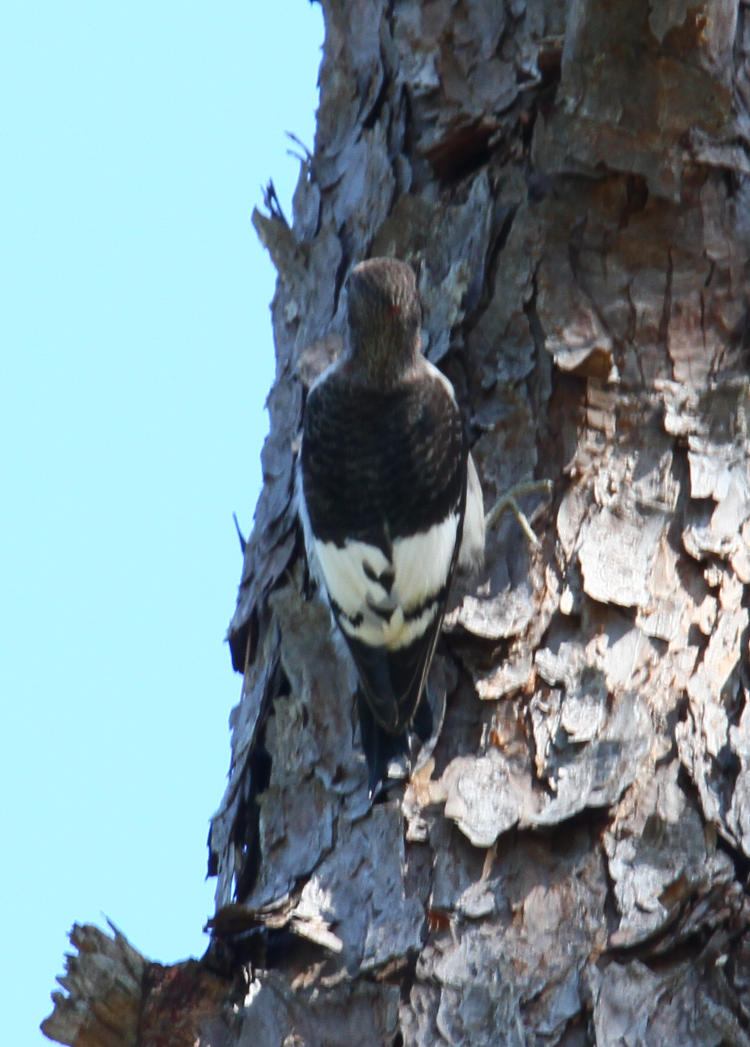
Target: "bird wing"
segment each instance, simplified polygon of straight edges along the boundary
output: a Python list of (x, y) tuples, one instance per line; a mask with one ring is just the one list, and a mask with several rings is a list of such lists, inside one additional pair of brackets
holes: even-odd
[(317, 562), (317, 573), (325, 585), (332, 611), (354, 658), (364, 695), (378, 724), (394, 734), (403, 731), (414, 717), (434, 653), (460, 545), (466, 500), (467, 452), (459, 412), (449, 383), (425, 362), (421, 380), (388, 395), (348, 388), (333, 371), (312, 390), (306, 407), (301, 462), (301, 514), (309, 557)]

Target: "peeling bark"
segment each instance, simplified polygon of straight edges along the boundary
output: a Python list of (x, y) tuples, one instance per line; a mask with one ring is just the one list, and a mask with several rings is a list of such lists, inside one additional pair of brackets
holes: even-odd
[[(747, 585), (750, 580), (750, 507), (747, 259), (750, 239), (750, 6), (729, 0), (682, 3), (529, 0), (325, 1), (326, 30), (316, 142), (294, 195), (294, 225), (256, 211), (255, 224), (280, 273), (272, 307), (278, 370), (269, 398), (271, 428), (263, 453), (264, 482), (228, 639), (244, 685), (233, 719), (231, 778), (210, 830), (210, 871), (218, 877), (213, 942), (201, 966), (214, 977), (247, 973), (242, 989), (215, 1001), (215, 1031), (199, 1031), (200, 1044), (382, 1044), (709, 1045), (750, 1043), (750, 911), (745, 893), (750, 847), (750, 724)], [(424, 307), (424, 350), (452, 378), (466, 415), (487, 505), (527, 475), (552, 480), (553, 497), (525, 499), (540, 545), (530, 547), (510, 513), (489, 534), (485, 574), (454, 600), (435, 669), (449, 688), (445, 724), (431, 758), (393, 799), (370, 809), (352, 709), (353, 672), (307, 579), (294, 513), (292, 476), (306, 387), (341, 345), (343, 281), (352, 264), (372, 254), (394, 254), (416, 265)], [(70, 1044), (155, 1041), (61, 1039), (62, 1012), (78, 1007), (79, 989), (70, 981), (44, 1031)]]

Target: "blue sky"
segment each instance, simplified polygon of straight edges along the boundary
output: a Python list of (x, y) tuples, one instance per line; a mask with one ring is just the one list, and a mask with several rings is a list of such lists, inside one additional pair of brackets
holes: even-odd
[(270, 176), (288, 215), (298, 171), (285, 130), (312, 146), (323, 26), (320, 7), (304, 0), (191, 2), (12, 1), (4, 9), (0, 34), (0, 116), (5, 148), (0, 180), (0, 301), (2, 482), (0, 640), (2, 835), (3, 954), (14, 962), (4, 976), (6, 1041), (17, 1047), (47, 1043), (38, 1030), (63, 963), (70, 924), (111, 918), (143, 953), (166, 964), (204, 951), (203, 923), (212, 910), (214, 881), (205, 882), (207, 824), (222, 795), (229, 759), (228, 715), (240, 692), (223, 639), (242, 565), (231, 513), (249, 530), (260, 483), (259, 455), (268, 422), (263, 404), (274, 371), (269, 306), (276, 275), (249, 221)]

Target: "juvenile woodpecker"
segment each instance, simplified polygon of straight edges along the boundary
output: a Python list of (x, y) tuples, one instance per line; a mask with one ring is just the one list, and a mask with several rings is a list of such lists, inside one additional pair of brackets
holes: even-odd
[(348, 340), (343, 354), (311, 387), (306, 403), (298, 476), (298, 504), (310, 570), (327, 596), (335, 620), (351, 652), (359, 677), (358, 704), (362, 742), (368, 764), (371, 796), (384, 780), (389, 759), (407, 751), (407, 732), (413, 729), (423, 741), (430, 737), (433, 718), (424, 692), (455, 567), (474, 568), (481, 562), (484, 548), (484, 519), (482, 493), (451, 382), (420, 353), (421, 306), (413, 270), (393, 258), (375, 258), (356, 265), (348, 280)]

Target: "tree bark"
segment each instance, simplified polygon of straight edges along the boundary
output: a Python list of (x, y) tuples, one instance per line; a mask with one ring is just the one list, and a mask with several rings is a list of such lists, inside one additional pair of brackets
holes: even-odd
[[(278, 370), (268, 401), (271, 429), (263, 451), (264, 480), (229, 636), (235, 668), (244, 673), (242, 700), (234, 711), (230, 781), (210, 831), (210, 871), (218, 877), (212, 945), (199, 966), (212, 984), (187, 1038), (160, 1043), (307, 1045), (676, 1045), (750, 1044), (750, 909), (745, 893), (750, 855), (750, 703), (748, 699), (748, 599), (750, 527), (748, 320), (750, 6), (730, 0), (557, 0), (324, 0), (326, 31), (315, 149), (302, 165), (291, 228), (278, 211), (253, 217), (280, 273), (272, 307)], [(466, 414), (488, 508), (511, 484), (530, 476), (552, 480), (552, 496), (524, 499), (540, 543), (531, 546), (509, 513), (488, 534), (486, 571), (455, 600), (434, 672), (449, 692), (445, 723), (432, 759), (390, 800), (370, 808), (352, 711), (353, 673), (332, 636), (329, 614), (309, 588), (293, 505), (293, 471), (307, 384), (341, 345), (343, 280), (354, 262), (389, 253), (416, 265), (423, 302), (425, 352), (450, 376)], [(137, 1039), (63, 1039), (52, 1017), (44, 1030), (66, 1043), (157, 1043), (141, 1026)], [(158, 1006), (140, 982), (140, 1007)]]

